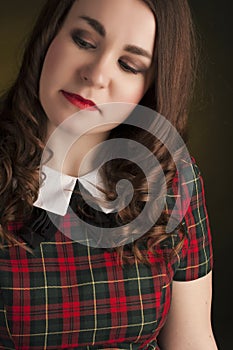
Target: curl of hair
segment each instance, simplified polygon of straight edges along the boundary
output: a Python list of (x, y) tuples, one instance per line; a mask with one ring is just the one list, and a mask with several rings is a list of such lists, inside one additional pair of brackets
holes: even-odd
[(14, 243), (18, 240), (8, 229), (10, 224), (16, 222), (20, 222), (30, 214), (32, 210), (32, 206), (38, 195), (39, 187), (39, 170), (46, 134), (46, 124), (47, 119), (39, 100), (39, 79), (44, 59), (49, 46), (54, 37), (58, 31), (69, 9), (74, 1), (65, 0), (61, 1), (49, 0), (42, 10), (39, 16), (26, 47), (20, 71), (15, 82), (8, 92), (2, 97), (0, 115), (0, 157), (1, 161), (0, 170), (0, 194), (1, 198), (0, 205), (0, 235), (2, 242), (6, 241), (10, 243)]
[[(0, 115), (0, 198), (0, 213), (1, 217), (0, 235), (2, 239), (12, 243), (17, 242), (17, 237), (9, 232), (8, 227), (10, 223), (21, 221), (30, 214), (34, 200), (38, 197), (39, 185), (39, 168), (46, 135), (46, 122), (47, 118), (39, 100), (39, 78), (46, 53), (51, 42), (59, 30), (66, 16), (75, 0), (47, 0), (35, 26), (25, 51), (20, 71), (14, 84), (8, 92), (3, 97)], [(196, 51), (194, 30), (190, 11), (187, 0), (140, 0), (147, 4), (153, 12), (156, 20), (156, 36), (153, 63), (155, 70), (153, 82), (139, 104), (152, 108), (167, 118), (185, 140), (187, 140), (187, 119), (189, 103), (193, 90), (193, 84), (196, 67)], [(145, 177), (137, 166), (125, 160), (115, 160), (103, 166), (102, 174), (106, 187), (106, 197), (112, 199), (116, 194), (116, 183), (123, 178), (131, 180), (134, 187), (134, 197), (129, 206), (117, 214), (122, 223), (132, 221), (138, 214), (141, 207), (137, 204), (146, 202), (147, 185)], [(134, 132), (132, 127), (124, 124), (117, 127), (111, 131), (109, 138), (125, 137), (133, 139), (149, 148), (153, 154), (158, 160), (164, 172), (167, 186), (170, 186), (176, 173), (174, 161), (165, 146), (160, 141), (140, 130)], [(169, 218), (164, 210), (155, 226), (141, 238), (133, 243), (132, 250), (135, 259), (148, 264), (147, 256), (142, 254), (139, 248), (140, 241), (147, 239), (148, 251), (154, 251), (155, 247), (170, 236), (166, 232), (166, 224)], [(120, 260), (130, 262), (130, 257), (124, 254), (124, 245), (116, 249)], [(180, 249), (182, 245), (182, 240), (177, 245), (174, 252)]]

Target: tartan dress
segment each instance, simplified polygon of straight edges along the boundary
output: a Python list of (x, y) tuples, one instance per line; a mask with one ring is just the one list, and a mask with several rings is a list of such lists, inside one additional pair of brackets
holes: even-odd
[[(204, 276), (212, 269), (213, 263), (211, 237), (205, 202), (203, 181), (196, 163), (192, 163), (193, 181), (193, 191), (191, 201), (182, 223), (186, 233), (182, 250), (168, 262), (164, 259), (180, 238), (179, 234), (172, 236), (157, 246), (155, 254), (148, 253), (151, 265), (137, 263), (120, 266), (114, 249), (95, 248), (89, 245), (83, 233), (83, 241), (72, 239), (72, 231), (77, 229), (68, 214), (63, 217), (62, 224), (70, 234), (65, 235), (53, 224), (43, 209), (35, 210), (37, 216), (32, 223), (37, 234), (31, 235), (24, 226), (16, 223), (10, 228), (19, 235), (19, 239), (33, 249), (33, 254), (16, 245), (11, 247), (6, 244), (4, 250), (0, 251), (0, 349), (34, 350), (83, 349), (102, 349), (107, 348), (130, 349), (159, 349), (156, 339), (166, 320), (170, 305), (172, 293), (172, 281), (190, 281)], [(175, 177), (166, 198), (167, 211), (172, 211), (177, 191), (177, 177)], [(111, 214), (103, 214), (103, 220), (112, 220)], [(187, 187), (191, 180), (187, 179), (181, 185)], [(142, 243), (140, 247), (142, 251), (147, 251), (146, 246)], [(130, 247), (125, 246), (125, 251), (130, 253)], [(72, 194), (71, 202), (76, 200)]]

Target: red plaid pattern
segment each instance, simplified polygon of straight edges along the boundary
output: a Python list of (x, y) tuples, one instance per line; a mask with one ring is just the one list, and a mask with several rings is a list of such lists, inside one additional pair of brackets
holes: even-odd
[[(117, 262), (116, 252), (101, 248), (94, 248), (70, 239), (57, 229), (50, 239), (46, 238), (35, 247), (32, 254), (17, 246), (5, 248), (0, 254), (0, 349), (35, 350), (81, 349), (85, 350), (110, 348), (129, 349), (160, 349), (155, 339), (166, 320), (170, 305), (172, 280), (187, 281), (201, 277), (209, 272), (213, 265), (211, 239), (204, 195), (203, 182), (197, 166), (192, 163), (193, 179), (186, 179), (182, 185), (184, 193), (188, 194), (188, 184), (193, 181), (194, 186), (190, 205), (182, 221), (187, 234), (182, 251), (168, 264), (163, 256), (175, 245), (177, 237), (171, 235), (171, 239), (161, 243), (157, 248), (157, 255), (150, 254), (151, 266), (137, 263), (120, 267)], [(177, 177), (167, 196), (167, 210), (171, 211), (174, 205), (174, 200), (177, 196)], [(73, 224), (67, 214), (63, 223), (68, 229)], [(146, 250), (146, 246), (141, 246), (142, 250)]]

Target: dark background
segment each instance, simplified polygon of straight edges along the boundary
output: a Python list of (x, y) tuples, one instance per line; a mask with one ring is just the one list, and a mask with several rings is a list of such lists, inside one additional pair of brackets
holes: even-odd
[[(219, 349), (232, 350), (233, 306), (232, 261), (233, 251), (233, 233), (232, 226), (233, 208), (231, 196), (233, 192), (232, 182), (233, 176), (232, 164), (233, 136), (233, 47), (232, 26), (233, 4), (232, 0), (189, 0), (198, 34), (201, 51), (200, 72), (195, 91), (195, 96), (190, 115), (190, 137), (189, 148), (191, 153), (196, 159), (201, 169), (205, 182), (205, 186), (207, 205), (211, 222), (214, 251), (214, 275), (213, 308), (212, 312), (213, 326)], [(25, 40), (39, 10), (45, 0), (10, 0), (6, 1), (0, 0), (0, 88), (1, 92), (11, 84), (18, 70)]]

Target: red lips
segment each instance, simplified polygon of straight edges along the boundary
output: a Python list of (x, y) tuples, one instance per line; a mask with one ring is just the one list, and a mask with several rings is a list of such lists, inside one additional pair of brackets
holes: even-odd
[(74, 105), (80, 109), (84, 109), (89, 108), (87, 109), (95, 111), (99, 109), (97, 107), (96, 105), (93, 101), (89, 100), (88, 100), (77, 94), (72, 93), (62, 90), (61, 91), (62, 93), (65, 98)]

